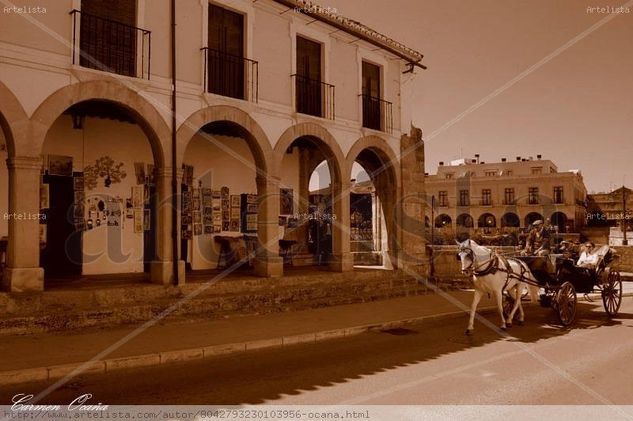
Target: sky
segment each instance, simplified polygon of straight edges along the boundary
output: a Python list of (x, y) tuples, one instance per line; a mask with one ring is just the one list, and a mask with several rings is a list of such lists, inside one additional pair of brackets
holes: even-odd
[[(608, 191), (622, 185), (633, 186), (633, 1), (574, 0), (319, 0), (315, 2), (335, 9), (339, 14), (359, 21), (423, 53), (427, 70), (418, 69), (405, 83), (402, 98), (413, 106), (412, 122), (423, 130), (426, 148), (426, 172), (435, 173), (439, 162), (480, 154), (483, 161), (496, 163), (501, 157), (532, 156), (540, 154), (556, 163), (560, 171), (580, 169), (589, 192)], [(612, 10), (626, 4), (630, 13), (605, 13), (592, 8), (610, 6)], [(590, 31), (593, 25), (609, 17), (608, 22)], [(566, 48), (566, 44), (582, 34), (586, 35)]]

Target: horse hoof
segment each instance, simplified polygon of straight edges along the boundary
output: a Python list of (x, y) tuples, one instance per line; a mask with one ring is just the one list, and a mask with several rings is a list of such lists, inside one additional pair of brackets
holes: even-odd
[(507, 323), (506, 326), (507, 329), (512, 328), (512, 323)]
[(524, 321), (517, 321), (517, 325), (522, 326), (524, 325)]
[(506, 326), (501, 326), (500, 329), (504, 331), (508, 330), (507, 329)]
[(468, 336), (472, 336), (473, 332), (473, 330), (472, 329), (468, 329), (465, 331), (465, 335)]

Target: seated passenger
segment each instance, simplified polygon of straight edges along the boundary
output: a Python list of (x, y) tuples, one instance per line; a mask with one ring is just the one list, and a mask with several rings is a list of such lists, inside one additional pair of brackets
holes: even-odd
[(595, 253), (593, 253), (595, 245), (591, 242), (587, 242), (585, 245), (585, 249), (581, 252), (580, 256), (576, 264), (577, 266), (590, 269), (593, 269), (597, 267), (599, 256)]

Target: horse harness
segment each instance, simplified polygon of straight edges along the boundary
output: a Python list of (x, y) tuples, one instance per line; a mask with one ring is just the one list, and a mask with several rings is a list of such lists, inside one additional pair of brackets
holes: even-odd
[[(491, 250), (490, 252), (490, 256), (487, 261), (473, 268), (473, 274), (478, 277), (489, 275), (493, 275), (497, 272), (506, 273), (506, 279), (502, 291), (503, 294), (511, 279), (515, 279), (521, 282), (532, 283), (525, 275), (529, 271), (521, 260), (498, 255)], [(520, 269), (519, 273), (515, 272), (510, 265), (510, 261), (514, 261), (518, 263)], [(474, 253), (472, 249), (468, 248), (466, 251), (471, 257), (471, 261), (473, 262), (470, 267), (474, 266)]]

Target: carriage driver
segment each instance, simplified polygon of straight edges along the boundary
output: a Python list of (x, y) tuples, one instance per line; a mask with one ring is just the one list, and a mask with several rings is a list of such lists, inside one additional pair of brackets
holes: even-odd
[(544, 224), (542, 220), (533, 221), (532, 227), (527, 237), (526, 246), (522, 253), (524, 255), (528, 256), (532, 255), (537, 256), (547, 256), (550, 252), (550, 237), (549, 230), (545, 228)]

